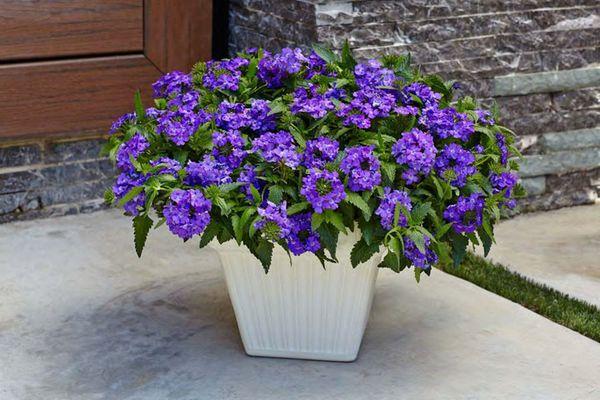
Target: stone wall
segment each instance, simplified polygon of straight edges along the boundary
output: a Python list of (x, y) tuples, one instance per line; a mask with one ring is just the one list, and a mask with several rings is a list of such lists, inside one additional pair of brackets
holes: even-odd
[(17, 220), (87, 212), (104, 207), (102, 198), (104, 190), (113, 183), (111, 181), (115, 170), (109, 160), (98, 155), (103, 141), (100, 137), (82, 140), (40, 141), (0, 145), (0, 223)]
[(270, 49), (296, 45), (307, 46), (314, 42), (323, 42), (339, 49), (346, 38), (359, 57), (366, 58), (386, 54), (402, 54), (409, 52), (425, 72), (438, 73), (446, 78), (459, 80), (465, 93), (474, 95), (487, 105), (496, 100), (505, 118), (502, 122), (517, 132), (525, 157), (522, 166), (523, 183), (531, 195), (521, 203), (524, 210), (545, 209), (593, 202), (598, 196), (600, 176), (600, 3), (596, 0), (353, 0), (230, 0), (230, 53), (248, 47), (260, 46)]

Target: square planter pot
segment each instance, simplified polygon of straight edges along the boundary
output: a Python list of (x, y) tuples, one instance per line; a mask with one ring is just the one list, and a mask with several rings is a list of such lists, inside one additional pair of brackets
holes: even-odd
[(315, 256), (307, 253), (293, 258), (291, 266), (287, 254), (279, 246), (275, 246), (270, 272), (265, 273), (259, 261), (244, 247), (238, 247), (234, 241), (213, 247), (218, 251), (224, 270), (227, 285), (245, 350), (248, 355), (335, 361), (352, 361), (356, 359), (370, 312), (380, 256), (376, 255), (369, 261), (353, 269), (350, 263), (350, 250), (359, 237), (358, 232), (348, 235), (340, 235), (337, 252), (339, 263), (326, 263), (325, 270)]

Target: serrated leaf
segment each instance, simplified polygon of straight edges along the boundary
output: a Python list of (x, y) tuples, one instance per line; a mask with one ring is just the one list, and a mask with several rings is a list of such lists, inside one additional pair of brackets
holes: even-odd
[(115, 196), (113, 191), (112, 188), (109, 188), (105, 190), (104, 195), (104, 201), (107, 205), (111, 205), (113, 204), (115, 200)]
[(138, 257), (141, 257), (143, 249), (145, 245), (147, 239), (148, 233), (151, 228), (153, 224), (153, 221), (148, 215), (145, 214), (134, 217), (133, 221), (134, 235), (134, 239), (135, 249)]
[(341, 62), (343, 66), (350, 70), (354, 68), (357, 63), (353, 56), (352, 52), (350, 48), (348, 40), (345, 40), (342, 50), (341, 55)]
[(399, 273), (408, 266), (404, 257), (400, 258), (396, 256), (389, 251), (378, 266), (380, 268), (388, 268), (395, 272)]
[(207, 227), (205, 229), (202, 234), (199, 244), (199, 248), (202, 248), (209, 244), (217, 235), (221, 229), (219, 223), (216, 221), (211, 221)]
[(396, 169), (396, 165), (392, 163), (382, 163), (381, 167), (383, 172), (385, 176), (388, 180), (390, 182), (394, 182), (395, 178)]
[(466, 249), (468, 244), (468, 240), (465, 236), (458, 234), (454, 234), (452, 242), (452, 255), (453, 263), (455, 267), (459, 266), (463, 259), (466, 253)]
[(407, 232), (409, 237), (414, 243), (417, 248), (421, 253), (425, 254), (427, 249), (425, 244), (424, 235), (420, 232), (412, 230), (412, 231)]
[(338, 57), (330, 50), (324, 47), (317, 44), (313, 44), (312, 48), (318, 56), (328, 63), (334, 63), (338, 61)]
[(314, 212), (311, 218), (311, 227), (313, 231), (319, 230), (318, 229), (325, 220), (325, 218), (323, 214), (315, 213)]
[(342, 215), (334, 211), (330, 210), (326, 210), (325, 213), (325, 220), (332, 225), (341, 232), (344, 233), (346, 232), (346, 228), (343, 222), (343, 218)]
[(118, 206), (122, 207), (127, 203), (132, 200), (144, 190), (144, 186), (137, 186), (133, 188), (122, 197), (119, 201)]
[(423, 271), (421, 268), (415, 267), (414, 268), (414, 273), (417, 284), (418, 283), (420, 282), (420, 276)]
[(330, 256), (333, 260), (337, 261), (336, 253), (337, 249), (337, 245), (339, 234), (339, 232), (326, 224), (324, 224), (319, 227), (318, 232), (320, 236), (321, 241), (323, 245), (329, 252)]
[(266, 274), (270, 267), (272, 259), (272, 255), (274, 246), (271, 242), (265, 240), (261, 240), (256, 248), (255, 247), (254, 253), (261, 263)]
[(351, 251), (351, 263), (354, 268), (360, 264), (367, 261), (378, 251), (379, 247), (376, 243), (369, 245), (362, 239), (356, 242)]
[(277, 186), (273, 186), (269, 188), (269, 191), (268, 200), (276, 204), (280, 204), (283, 198), (283, 191), (281, 187)]
[(309, 203), (305, 201), (305, 202), (296, 203), (291, 206), (287, 208), (287, 214), (289, 215), (293, 215), (298, 213), (308, 208), (309, 207)]
[(358, 194), (354, 192), (346, 192), (346, 197), (345, 201), (355, 206), (361, 210), (366, 221), (370, 220), (372, 213), (370, 208), (366, 201)]
[(135, 92), (134, 99), (135, 112), (138, 119), (144, 118), (145, 116), (145, 110), (143, 105), (141, 96), (141, 92), (139, 90)]
[(427, 203), (420, 204), (414, 207), (410, 215), (412, 224), (417, 225), (421, 225), (427, 214), (432, 211), (431, 203), (427, 202)]
[(260, 203), (262, 200), (261, 196), (259, 192), (253, 184), (250, 184), (250, 190), (255, 203)]

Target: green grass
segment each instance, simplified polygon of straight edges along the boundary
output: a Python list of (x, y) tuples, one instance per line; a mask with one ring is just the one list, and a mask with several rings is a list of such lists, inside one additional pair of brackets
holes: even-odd
[(463, 279), (521, 305), (553, 321), (580, 333), (600, 343), (600, 309), (590, 304), (573, 298), (547, 286), (533, 281), (499, 264), (492, 263), (479, 256), (468, 253), (460, 267), (456, 268), (452, 266), (439, 266), (440, 269), (452, 275)]

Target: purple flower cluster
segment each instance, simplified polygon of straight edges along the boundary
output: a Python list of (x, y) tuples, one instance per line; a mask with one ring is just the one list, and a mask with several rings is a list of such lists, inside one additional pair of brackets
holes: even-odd
[(371, 59), (364, 63), (360, 63), (355, 66), (354, 73), (356, 83), (361, 89), (370, 88), (386, 87), (388, 88), (393, 86), (396, 80), (396, 76), (392, 70), (383, 67), (379, 61), (375, 59)]
[(506, 139), (504, 135), (497, 133), (495, 136), (496, 139), (496, 143), (500, 152), (500, 158), (502, 165), (506, 165), (508, 163), (508, 159), (509, 151), (506, 143)]
[(308, 57), (307, 71), (305, 78), (310, 79), (316, 75), (332, 75), (327, 73), (326, 69), (327, 63), (319, 55), (312, 51)]
[(287, 215), (286, 204), (284, 201), (280, 206), (268, 201), (265, 207), (259, 207), (257, 211), (261, 219), (256, 222), (254, 226), (258, 230), (262, 231), (268, 239), (272, 240), (285, 239), (290, 233), (292, 228), (291, 223)]
[(335, 160), (339, 152), (339, 143), (335, 140), (325, 137), (320, 137), (316, 139), (307, 141), (304, 154), (303, 165), (307, 168), (324, 168), (327, 163)]
[(346, 149), (346, 154), (340, 164), (340, 168), (348, 177), (348, 185), (350, 189), (355, 192), (370, 190), (381, 183), (380, 163), (373, 152), (374, 146), (356, 146)]
[(405, 105), (410, 105), (415, 106), (420, 105), (415, 101), (415, 97), (419, 99), (423, 106), (428, 107), (435, 107), (438, 103), (442, 96), (438, 93), (433, 91), (430, 87), (423, 83), (415, 82), (403, 88), (400, 94), (401, 101)]
[(170, 194), (170, 200), (164, 208), (163, 213), (167, 225), (172, 233), (180, 237), (185, 240), (189, 239), (193, 236), (202, 233), (211, 220), (210, 213), (212, 205), (211, 201), (205, 198), (200, 190), (191, 189), (187, 190), (177, 189)]
[(450, 143), (443, 148), (435, 161), (435, 169), (440, 176), (449, 181), (454, 185), (458, 187), (463, 187), (466, 183), (466, 179), (477, 172), (476, 168), (473, 164), (475, 157), (472, 153), (456, 143)]
[(342, 102), (336, 116), (343, 118), (343, 124), (346, 126), (354, 125), (362, 129), (366, 129), (371, 128), (372, 120), (376, 118), (381, 118), (388, 117), (392, 111), (396, 109), (396, 99), (394, 95), (388, 91), (370, 88), (366, 88), (354, 92), (352, 101), (348, 104)]
[(136, 117), (135, 113), (126, 113), (120, 117), (114, 122), (113, 122), (109, 131), (109, 134), (114, 134), (126, 125), (135, 123), (136, 119)]
[[(374, 213), (380, 217), (382, 227), (389, 230), (393, 228), (394, 217), (397, 204), (405, 208), (409, 213), (412, 209), (412, 204), (407, 192), (399, 190), (393, 190), (388, 187), (384, 187), (384, 195), (381, 199), (381, 203)], [(407, 226), (407, 218), (402, 212), (399, 214), (398, 225), (401, 226)]]
[(121, 145), (118, 150), (116, 156), (116, 164), (118, 168), (122, 171), (131, 172), (135, 170), (135, 169), (131, 162), (131, 156), (135, 159), (147, 149), (150, 145), (147, 139), (139, 133), (137, 133), (130, 139)]
[(316, 212), (320, 214), (327, 209), (337, 209), (340, 202), (346, 198), (346, 194), (344, 190), (344, 186), (339, 177), (337, 171), (332, 171), (313, 169), (309, 169), (307, 174), (302, 181), (303, 184), (300, 192), (312, 206)]
[(190, 90), (192, 90), (192, 77), (188, 74), (178, 71), (174, 71), (164, 75), (152, 85), (155, 98), (167, 98), (177, 96)]
[(453, 204), (447, 207), (443, 214), (444, 219), (452, 224), (454, 231), (461, 234), (464, 233), (473, 233), (482, 223), (482, 215), (485, 202), (483, 196), (479, 193), (474, 193), (469, 196), (460, 196), (455, 204)]
[(472, 121), (468, 119), (468, 114), (460, 113), (451, 107), (441, 109), (436, 106), (432, 106), (424, 109), (422, 115), (419, 119), (419, 123), (423, 126), (433, 135), (439, 139), (455, 138), (464, 142), (468, 141), (471, 136), (474, 132), (474, 125)]
[(197, 130), (199, 126), (211, 120), (211, 116), (203, 110), (196, 112), (190, 109), (182, 108), (175, 111), (167, 111), (161, 114), (157, 119), (157, 133), (164, 134), (174, 143), (179, 146), (182, 146), (188, 142), (190, 138)]
[(402, 173), (402, 178), (409, 184), (413, 184), (419, 182), (423, 176), (427, 176), (433, 167), (437, 150), (432, 136), (414, 127), (411, 131), (402, 133), (401, 137), (392, 147), (392, 153), (399, 165), (406, 165), (408, 169)]
[(255, 132), (265, 132), (275, 129), (276, 125), (274, 115), (269, 115), (271, 109), (268, 101), (262, 100), (253, 100), (249, 108), (240, 103), (231, 103), (227, 101), (221, 102), (215, 115), (215, 122), (218, 127), (228, 130), (239, 130), (248, 128)]
[(213, 147), (212, 154), (216, 161), (226, 165), (232, 170), (240, 166), (248, 153), (244, 150), (245, 143), (239, 131), (231, 130), (226, 132), (214, 132), (212, 136), (213, 142)]
[(425, 253), (421, 252), (416, 245), (413, 240), (407, 237), (404, 238), (404, 255), (411, 263), (415, 267), (425, 270), (429, 269), (438, 262), (438, 258), (435, 252), (429, 248), (431, 241), (430, 237), (424, 235)]
[(493, 120), (491, 113), (488, 111), (479, 109), (475, 111), (478, 117), (478, 122), (482, 124), (483, 125), (494, 125), (495, 123), (494, 118)]
[(340, 94), (333, 89), (332, 89), (323, 94), (318, 92), (319, 86), (311, 83), (307, 88), (301, 87), (294, 92), (294, 99), (290, 109), (292, 113), (296, 114), (301, 113), (306, 113), (314, 118), (322, 118), (329, 112), (335, 108), (334, 104), (331, 99), (333, 97)]
[(259, 62), (257, 76), (270, 88), (278, 88), (283, 85), (283, 81), (291, 75), (299, 72), (303, 66), (308, 60), (302, 53), (301, 49), (297, 48), (296, 49), (284, 48), (281, 52), (274, 55), (265, 51), (263, 58)]
[[(143, 185), (147, 179), (147, 177), (135, 172), (124, 172), (119, 174), (114, 185), (113, 184), (112, 190), (117, 200), (121, 199), (135, 187)], [(123, 208), (129, 215), (135, 216), (139, 214), (139, 209), (145, 205), (145, 194), (142, 192), (137, 195), (131, 200), (126, 203)]]
[(516, 206), (516, 202), (514, 199), (510, 199), (512, 195), (512, 190), (518, 182), (518, 175), (514, 173), (508, 172), (503, 172), (499, 174), (494, 173), (490, 175), (490, 182), (493, 189), (493, 193), (499, 193), (504, 191), (504, 196), (508, 199), (504, 204), (509, 208), (513, 208)]
[(185, 169), (186, 173), (186, 177), (184, 179), (184, 183), (191, 186), (200, 186), (205, 187), (211, 185), (219, 185), (232, 182), (231, 176), (231, 171), (228, 166), (217, 161), (209, 155), (206, 155), (200, 162), (189, 161)]
[(157, 173), (162, 174), (177, 175), (179, 171), (180, 171), (182, 167), (180, 163), (176, 160), (166, 157), (162, 157), (158, 159), (150, 162), (150, 165), (154, 167), (158, 167)]
[(246, 195), (247, 199), (252, 200), (253, 198), (251, 190), (251, 186), (254, 186), (259, 192), (265, 184), (258, 178), (255, 168), (251, 165), (245, 164), (238, 178), (237, 182), (243, 183), (242, 189)]
[(249, 61), (245, 58), (237, 57), (236, 58), (219, 61), (210, 61), (206, 63), (207, 70), (206, 71), (202, 78), (202, 82), (205, 87), (213, 91), (217, 89), (224, 90), (237, 91), (239, 87), (239, 83), (242, 73), (240, 69), (248, 65)]
[(290, 251), (295, 255), (300, 255), (306, 252), (316, 253), (321, 247), (319, 233), (312, 230), (311, 225), (311, 213), (303, 213), (301, 214), (297, 214), (290, 217), (291, 227), (290, 233), (287, 237), (287, 243)]
[(273, 163), (280, 163), (294, 169), (300, 164), (301, 156), (296, 150), (293, 137), (288, 131), (280, 131), (276, 133), (268, 132), (263, 134), (252, 142), (252, 152), (259, 154), (265, 161)]

